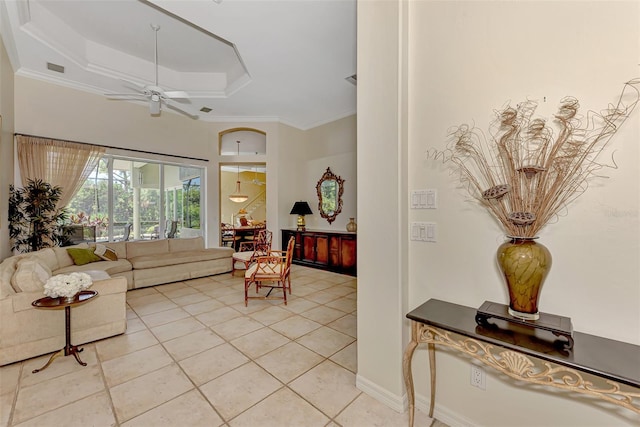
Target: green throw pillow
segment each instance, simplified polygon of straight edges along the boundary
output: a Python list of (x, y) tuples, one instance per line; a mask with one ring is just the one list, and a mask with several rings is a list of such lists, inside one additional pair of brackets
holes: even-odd
[(81, 248), (68, 248), (67, 251), (70, 256), (73, 260), (75, 265), (82, 265), (103, 260), (100, 257), (94, 253), (94, 249), (90, 248), (85, 249)]

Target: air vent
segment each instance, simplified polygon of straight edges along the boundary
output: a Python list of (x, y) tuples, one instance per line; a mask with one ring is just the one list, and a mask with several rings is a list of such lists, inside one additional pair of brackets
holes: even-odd
[(64, 73), (64, 66), (47, 62), (47, 69), (49, 69), (49, 70), (61, 73)]
[(212, 109), (208, 107), (202, 107), (199, 111), (206, 113), (208, 113), (212, 111)]
[(346, 78), (346, 80), (355, 85), (357, 85), (357, 73)]

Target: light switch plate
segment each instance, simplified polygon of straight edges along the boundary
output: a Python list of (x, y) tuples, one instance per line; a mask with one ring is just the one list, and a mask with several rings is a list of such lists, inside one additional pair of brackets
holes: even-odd
[(436, 209), (437, 207), (437, 190), (433, 189), (427, 189), (429, 190), (425, 190), (426, 194), (426, 200), (425, 207), (428, 209)]
[(410, 240), (414, 241), (435, 242), (437, 241), (436, 224), (431, 222), (411, 222)]
[(411, 209), (437, 209), (437, 191), (434, 189), (427, 189), (425, 190), (415, 190), (411, 192)]

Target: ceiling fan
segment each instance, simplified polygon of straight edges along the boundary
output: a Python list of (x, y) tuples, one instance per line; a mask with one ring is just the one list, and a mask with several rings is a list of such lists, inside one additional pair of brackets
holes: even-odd
[(258, 177), (257, 166), (256, 169), (254, 171), (254, 178), (251, 182), (252, 184), (262, 186), (260, 185), (265, 185), (265, 182), (259, 180)]
[(166, 91), (158, 85), (158, 32), (161, 26), (150, 24), (155, 34), (155, 49), (154, 53), (155, 75), (155, 83), (152, 85), (142, 85), (131, 81), (123, 80), (131, 87), (139, 93), (113, 93), (105, 94), (109, 99), (118, 100), (149, 100), (150, 115), (160, 115), (163, 104), (170, 108), (175, 110), (192, 118), (197, 119), (198, 115), (191, 112), (183, 106), (178, 104), (174, 99), (189, 99), (189, 95), (183, 91)]
[(254, 170), (253, 166), (251, 169), (243, 169), (243, 171), (247, 172), (251, 171), (250, 170), (254, 172), (254, 179), (251, 180), (241, 181), (242, 183), (256, 185), (261, 186), (266, 184), (266, 182), (265, 181), (261, 181), (258, 177), (258, 170), (257, 166)]

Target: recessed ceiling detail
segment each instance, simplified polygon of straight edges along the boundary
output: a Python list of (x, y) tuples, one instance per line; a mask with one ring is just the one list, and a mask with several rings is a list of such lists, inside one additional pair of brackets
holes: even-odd
[[(87, 71), (116, 79), (131, 80), (141, 84), (154, 84), (154, 56), (153, 52), (154, 34), (149, 29), (150, 24), (160, 25), (158, 56), (160, 60), (159, 79), (170, 88), (179, 88), (197, 96), (212, 96), (224, 98), (239, 85), (246, 84), (250, 77), (234, 44), (216, 35), (184, 21), (142, 1), (52, 1), (30, 0), (18, 3), (17, 7), (22, 8), (22, 31), (33, 38), (43, 41), (59, 56), (82, 67)], [(88, 16), (96, 16), (100, 19), (84, 19)]]
[[(18, 1), (0, 1), (0, 33), (15, 74), (97, 94), (128, 92), (123, 80), (145, 87), (154, 83), (153, 35), (147, 28), (154, 23), (163, 27), (158, 36), (158, 79), (164, 91), (180, 90), (188, 93), (192, 112), (205, 107), (214, 110), (201, 119), (219, 122), (279, 122), (304, 130), (354, 114), (356, 110), (356, 86), (344, 84), (343, 76), (351, 75), (356, 67), (356, 0), (287, 2), (282, 0), (238, 1), (107, 0), (22, 0)], [(64, 75), (46, 68), (46, 62), (64, 67)]]

